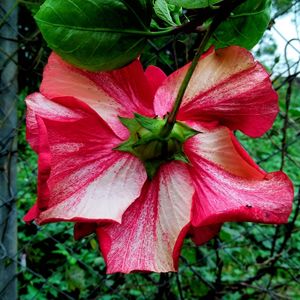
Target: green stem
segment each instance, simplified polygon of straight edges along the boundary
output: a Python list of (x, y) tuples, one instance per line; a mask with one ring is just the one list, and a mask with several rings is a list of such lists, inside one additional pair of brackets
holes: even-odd
[(219, 10), (205, 34), (199, 46), (190, 66), (182, 82), (176, 97), (174, 105), (171, 112), (168, 117), (166, 124), (163, 129), (161, 133), (161, 137), (167, 137), (171, 132), (176, 121), (177, 114), (182, 103), (183, 97), (201, 56), (204, 52), (207, 44), (209, 40), (217, 28), (224, 20), (228, 18), (233, 9), (245, 1), (246, 0), (239, 0), (235, 1), (225, 0), (221, 6)]

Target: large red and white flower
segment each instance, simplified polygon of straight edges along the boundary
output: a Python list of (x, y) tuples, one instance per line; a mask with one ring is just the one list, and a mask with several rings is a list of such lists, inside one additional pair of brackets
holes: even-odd
[(130, 133), (117, 116), (133, 118), (133, 112), (149, 117), (162, 117), (170, 112), (180, 85), (188, 69), (189, 64), (167, 77), (157, 67), (150, 67), (144, 72), (138, 60), (128, 66), (115, 71), (93, 73), (80, 70), (65, 63), (57, 55), (52, 54), (45, 69), (40, 92), (27, 96), (27, 138), (32, 147), (38, 154), (38, 201), (25, 217), (27, 221), (34, 220), (39, 224), (57, 221), (76, 221), (75, 233), (78, 237), (93, 231), (97, 232), (101, 249), (107, 264), (107, 273), (119, 272), (144, 271), (167, 272), (176, 270), (180, 249), (184, 238), (189, 232), (196, 244), (203, 244), (218, 233), (223, 222), (248, 221), (277, 224), (286, 222), (291, 211), (293, 195), (293, 187), (287, 176), (281, 172), (267, 173), (258, 167), (238, 142), (232, 131), (239, 130), (252, 137), (259, 137), (270, 128), (278, 112), (277, 96), (271, 86), (269, 76), (260, 64), (254, 60), (250, 53), (240, 47), (231, 47), (221, 50), (211, 51), (200, 59), (184, 97), (177, 119), (200, 132), (183, 143), (183, 149), (190, 162), (169, 161), (162, 164), (152, 180), (148, 180), (145, 168), (141, 160), (130, 153), (119, 151), (115, 148), (127, 139)]

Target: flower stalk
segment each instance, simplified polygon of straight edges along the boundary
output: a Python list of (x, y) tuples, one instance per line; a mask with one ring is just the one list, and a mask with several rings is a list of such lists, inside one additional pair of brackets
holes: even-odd
[(167, 137), (172, 130), (176, 121), (176, 118), (183, 99), (183, 97), (193, 74), (196, 68), (200, 58), (205, 51), (208, 42), (211, 37), (220, 24), (229, 17), (229, 16), (234, 9), (246, 0), (239, 0), (235, 1), (229, 0), (225, 0), (220, 7), (219, 11), (208, 28), (198, 48), (190, 66), (183, 80), (176, 97), (172, 110), (168, 116), (167, 121), (164, 127), (161, 132), (161, 137)]

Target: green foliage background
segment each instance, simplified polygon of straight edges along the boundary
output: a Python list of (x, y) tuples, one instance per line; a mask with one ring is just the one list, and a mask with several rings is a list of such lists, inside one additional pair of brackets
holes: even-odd
[[(21, 1), (20, 12), (20, 36), (25, 37), (22, 41), (19, 55), (20, 67), (19, 80), (21, 89), (19, 107), (20, 128), (19, 133), (19, 158), (18, 162), (19, 256), (19, 296), (21, 300), (38, 299), (99, 299), (103, 300), (120, 299), (260, 299), (299, 299), (300, 263), (300, 219), (295, 217), (299, 211), (299, 196), (296, 200), (289, 224), (278, 226), (244, 223), (225, 224), (219, 236), (202, 247), (195, 247), (188, 238), (183, 247), (178, 274), (153, 274), (105, 275), (105, 263), (99, 252), (97, 243), (94, 236), (75, 242), (73, 238), (72, 225), (60, 223), (37, 227), (33, 225), (25, 225), (21, 218), (34, 202), (36, 195), (36, 156), (26, 143), (24, 118), (25, 114), (24, 98), (27, 94), (37, 90), (41, 79), (42, 69), (46, 62), (49, 52), (33, 21), (31, 12), (36, 10), (38, 1)], [(274, 86), (279, 91), (281, 112), (271, 130), (260, 139), (250, 139), (238, 132), (237, 135), (244, 146), (260, 166), (270, 172), (281, 168), (284, 160), (283, 168), (293, 181), (296, 194), (299, 195), (300, 175), (299, 169), (300, 163), (300, 78), (283, 75), (274, 80)], [(194, 35), (180, 35), (177, 42), (167, 37), (153, 41), (149, 41), (141, 58), (144, 65), (155, 64), (161, 67), (168, 74), (192, 58), (194, 48), (198, 41)], [(266, 66), (271, 71), (274, 64), (279, 63), (275, 55), (276, 46), (266, 33), (257, 51), (257, 56), (269, 55), (272, 59)], [(289, 8), (288, 12), (294, 9), (293, 1), (279, 0), (274, 2), (274, 15), (279, 14)], [(287, 109), (287, 101), (290, 96), (290, 105)]]

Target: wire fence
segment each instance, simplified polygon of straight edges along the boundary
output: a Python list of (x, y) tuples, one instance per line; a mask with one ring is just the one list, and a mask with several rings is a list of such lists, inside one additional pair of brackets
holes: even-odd
[[(201, 247), (197, 247), (188, 239), (184, 242), (178, 273), (160, 274), (123, 274), (106, 275), (104, 261), (101, 256), (94, 236), (74, 242), (72, 228), (72, 224), (52, 224), (40, 227), (33, 225), (25, 225), (22, 218), (35, 200), (36, 191), (37, 157), (25, 142), (25, 115), (24, 96), (37, 90), (43, 69), (50, 51), (46, 46), (34, 22), (32, 14), (37, 7), (37, 1), (16, 1), (2, 0), (0, 4), (0, 68), (1, 72), (0, 101), (0, 300), (24, 299), (180, 299), (300, 299), (300, 221), (299, 217), (300, 203), (300, 76), (300, 47), (298, 19), (300, 14), (300, 1), (290, 1), (281, 9), (277, 9), (270, 26), (280, 34), (286, 46), (276, 49), (268, 31), (256, 51), (257, 57), (264, 60), (267, 56), (272, 58), (268, 66), (271, 72), (274, 87), (279, 94), (281, 111), (272, 129), (260, 139), (250, 139), (237, 132), (238, 138), (255, 160), (267, 171), (284, 170), (293, 180), (295, 188), (295, 198), (293, 212), (287, 224), (278, 226), (243, 223), (226, 223), (217, 237)], [(193, 35), (168, 37), (149, 42), (142, 56), (143, 65), (155, 64), (169, 73), (186, 63), (191, 57), (198, 39)], [(285, 40), (285, 36), (277, 25), (277, 19), (287, 15), (291, 16), (296, 32), (292, 40)], [(298, 58), (290, 59), (287, 54), (291, 47), (299, 54)]]

